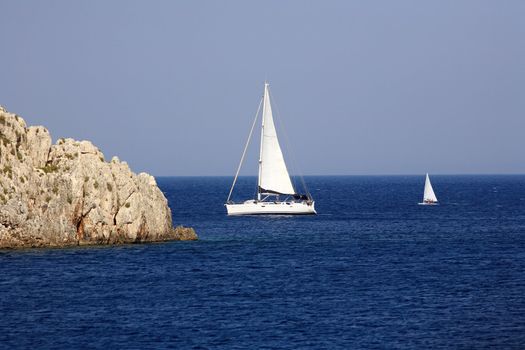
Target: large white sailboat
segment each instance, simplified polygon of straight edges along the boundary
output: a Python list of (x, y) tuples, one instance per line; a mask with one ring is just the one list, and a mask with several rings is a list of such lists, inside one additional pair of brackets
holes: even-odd
[[(255, 215), (259, 214), (270, 215), (274, 214), (283, 215), (316, 214), (314, 207), (314, 201), (309, 193), (303, 194), (296, 193), (287, 169), (277, 135), (273, 117), (269, 91), (269, 84), (265, 81), (264, 93), (254, 120), (231, 188), (225, 205), (228, 215)], [(246, 154), (255, 125), (262, 105), (262, 116), (260, 150), (258, 175), (257, 198), (248, 200), (241, 203), (235, 203), (231, 201), (231, 196)]]
[(417, 204), (424, 205), (437, 205), (438, 201), (431, 184), (430, 179), (428, 174), (427, 172), (426, 177), (424, 191), (423, 202)]

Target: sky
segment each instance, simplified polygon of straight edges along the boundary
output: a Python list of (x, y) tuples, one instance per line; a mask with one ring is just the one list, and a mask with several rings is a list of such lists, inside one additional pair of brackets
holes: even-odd
[[(129, 163), (133, 171), (144, 171), (158, 176), (179, 175), (234, 175), (263, 90), (264, 80), (269, 81), (285, 156), (292, 173), (310, 175), (525, 173), (525, 0), (350, 1), (126, 1), (53, 1), (1, 0), (0, 5), (0, 104), (23, 117), (29, 125), (45, 125), (56, 140), (61, 137), (91, 140), (109, 159), (115, 155)], [(257, 134), (241, 174), (257, 174)]]

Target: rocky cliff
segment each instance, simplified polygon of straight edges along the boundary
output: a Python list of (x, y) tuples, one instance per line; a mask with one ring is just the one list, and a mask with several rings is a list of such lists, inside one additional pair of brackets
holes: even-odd
[(171, 212), (166, 199), (158, 187), (154, 178), (146, 173), (133, 174), (126, 163), (115, 157), (107, 163), (101, 151), (89, 141), (76, 141), (72, 139), (59, 139), (53, 146), (48, 130), (41, 126), (27, 126), (22, 118), (5, 110), (0, 105), (0, 248), (80, 245), (87, 244), (106, 244), (174, 240), (188, 240), (197, 239), (193, 229), (172, 226)]

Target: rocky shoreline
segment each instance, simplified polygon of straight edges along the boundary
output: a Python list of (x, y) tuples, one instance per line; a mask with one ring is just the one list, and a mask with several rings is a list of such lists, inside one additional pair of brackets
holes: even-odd
[(147, 173), (134, 174), (126, 163), (115, 157), (109, 162), (105, 161), (103, 153), (89, 141), (78, 141), (71, 139), (60, 139), (52, 146), (49, 131), (40, 125), (27, 127), (24, 120), (16, 114), (10, 113), (0, 106), (0, 248), (55, 247), (167, 241), (172, 240), (196, 240), (197, 236), (192, 228), (173, 227), (171, 212), (165, 197), (158, 187), (154, 178)]

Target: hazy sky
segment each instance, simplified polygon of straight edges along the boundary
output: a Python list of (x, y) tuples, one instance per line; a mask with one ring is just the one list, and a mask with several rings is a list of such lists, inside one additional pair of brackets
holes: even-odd
[[(0, 1), (0, 104), (24, 117), (29, 125), (46, 125), (55, 139), (62, 137), (92, 140), (109, 159), (116, 154), (136, 171), (146, 171), (155, 175), (233, 175), (262, 92), (264, 80), (268, 78), (289, 142), (285, 158), (291, 161), (289, 150), (303, 174), (525, 173), (525, 0), (372, 1), (4, 1)], [(243, 174), (256, 174), (257, 140)]]

